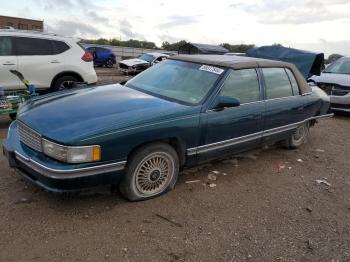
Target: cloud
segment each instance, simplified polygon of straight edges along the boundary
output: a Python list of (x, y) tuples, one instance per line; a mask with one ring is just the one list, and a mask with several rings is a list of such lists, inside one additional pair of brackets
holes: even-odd
[(102, 32), (94, 27), (93, 27), (88, 24), (79, 22), (59, 20), (52, 24), (48, 24), (48, 30), (51, 32), (57, 33), (63, 35), (70, 36), (74, 36), (84, 38), (94, 38), (98, 35), (101, 35)]
[(126, 19), (124, 19), (119, 22), (119, 26), (120, 26), (119, 30), (125, 37), (131, 39), (129, 38), (135, 39), (135, 38), (139, 40), (146, 40), (144, 36), (144, 35), (137, 33), (133, 31), (133, 28), (129, 21)]
[(50, 11), (59, 9), (63, 9), (69, 12), (71, 12), (75, 10), (75, 8), (83, 9), (84, 10), (89, 9), (93, 9), (96, 5), (90, 0), (60, 0), (56, 1), (48, 0), (32, 0), (30, 1), (41, 7), (46, 11)]
[(232, 4), (228, 7), (240, 10), (255, 15), (258, 17), (257, 21), (264, 24), (300, 24), (317, 23), (327, 21), (335, 21), (345, 19), (349, 19), (350, 15), (349, 8), (342, 8), (347, 11), (332, 10), (332, 7), (338, 7), (342, 5), (349, 5), (349, 0), (310, 0), (306, 1), (302, 0), (288, 0), (284, 1), (270, 0), (263, 0), (263, 2), (251, 4), (253, 3), (240, 2)]
[(94, 20), (94, 22), (99, 23), (103, 23), (107, 24), (109, 23), (109, 19), (96, 13), (95, 11), (87, 11), (86, 15), (90, 18)]
[(186, 26), (194, 24), (198, 22), (196, 16), (186, 16), (174, 15), (176, 16), (172, 16), (168, 17), (168, 21), (164, 23), (159, 24), (158, 27), (161, 29), (168, 29), (173, 27)]
[(350, 56), (350, 41), (328, 41), (324, 39), (319, 39), (319, 41), (318, 42), (308, 43), (304, 43), (294, 44), (293, 47), (298, 48), (309, 50), (312, 50), (325, 53), (326, 58), (327, 57), (333, 53), (337, 53), (346, 56)]

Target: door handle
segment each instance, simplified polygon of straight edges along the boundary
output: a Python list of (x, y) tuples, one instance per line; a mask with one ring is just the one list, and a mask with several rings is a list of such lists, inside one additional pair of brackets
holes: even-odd
[(52, 60), (51, 63), (60, 63), (60, 61), (54, 60)]
[(9, 66), (15, 65), (15, 64), (10, 62), (6, 62), (2, 65)]
[(304, 110), (304, 106), (301, 106), (296, 109), (299, 111), (300, 111)]

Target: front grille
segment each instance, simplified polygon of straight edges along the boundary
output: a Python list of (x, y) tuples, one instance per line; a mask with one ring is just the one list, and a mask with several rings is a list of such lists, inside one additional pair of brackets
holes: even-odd
[(350, 88), (346, 86), (337, 85), (337, 84), (320, 83), (317, 85), (329, 95), (342, 96), (343, 96), (350, 92)]
[(332, 90), (334, 89), (334, 85), (330, 84), (321, 83), (317, 85), (321, 88), (321, 89), (327, 93), (327, 95), (331, 95)]
[(343, 96), (347, 95), (350, 91), (350, 89), (348, 90), (337, 89), (333, 89), (331, 95), (338, 96)]
[(41, 135), (24, 124), (20, 122), (18, 122), (18, 128), (20, 139), (21, 142), (27, 146), (39, 152), (42, 152), (41, 137)]

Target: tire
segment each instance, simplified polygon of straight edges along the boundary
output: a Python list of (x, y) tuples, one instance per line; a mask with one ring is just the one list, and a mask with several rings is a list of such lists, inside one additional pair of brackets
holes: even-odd
[(309, 135), (310, 122), (306, 122), (298, 127), (291, 136), (282, 143), (285, 148), (290, 149), (294, 149), (298, 148), (303, 144), (307, 142)]
[(59, 78), (55, 81), (55, 82), (52, 88), (52, 91), (60, 91), (66, 89), (79, 82), (77, 78), (72, 76), (63, 76)]
[(175, 150), (169, 145), (165, 143), (155, 143), (142, 147), (133, 154), (128, 162), (125, 176), (119, 185), (119, 190), (125, 198), (131, 201), (137, 201), (150, 199), (161, 195), (173, 189), (177, 181), (179, 170), (179, 158)]
[(14, 121), (14, 119), (15, 121), (17, 117), (17, 113), (10, 113), (9, 115), (10, 119)]
[(113, 68), (113, 64), (114, 65), (112, 60), (110, 59), (108, 59), (105, 64), (106, 67), (109, 68)]

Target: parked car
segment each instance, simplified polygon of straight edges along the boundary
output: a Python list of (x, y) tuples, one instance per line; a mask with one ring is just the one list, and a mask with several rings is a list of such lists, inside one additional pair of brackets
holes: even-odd
[(311, 88), (296, 67), (288, 63), (244, 57), (213, 55), (188, 55), (173, 57), (152, 67), (130, 80), (123, 86), (119, 84), (64, 91), (33, 99), (21, 108), (18, 117), (10, 126), (7, 139), (4, 144), (4, 151), (9, 160), (10, 167), (17, 168), (23, 176), (35, 184), (48, 190), (57, 192), (76, 190), (101, 184), (118, 184), (124, 196), (130, 200), (142, 200), (156, 197), (174, 188), (180, 169), (213, 159), (282, 141), (287, 148), (297, 148), (305, 142), (309, 134), (309, 127), (314, 125), (317, 119), (331, 116), (329, 109), (329, 97), (318, 87)]
[(103, 47), (95, 46), (88, 46), (87, 48), (86, 46), (86, 50), (93, 55), (94, 59), (93, 58), (94, 64), (94, 66), (99, 66), (97, 67), (105, 66), (109, 68), (112, 68), (116, 62), (116, 57), (112, 50), (113, 49)]
[(120, 61), (119, 64), (120, 71), (126, 74), (134, 73), (138, 73), (146, 69), (151, 66), (160, 62), (167, 59), (169, 55), (161, 53), (148, 53), (142, 55), (137, 58), (129, 59)]
[(43, 89), (50, 89), (53, 91), (61, 90), (77, 82), (84, 82), (88, 84), (93, 84), (97, 82), (97, 76), (93, 66), (93, 57), (79, 43), (77, 39), (34, 31), (9, 30), (5, 29), (0, 31), (0, 86), (4, 87), (6, 91), (11, 90), (26, 89), (25, 85), (14, 75), (9, 70), (16, 70), (22, 73), (38, 90)]
[(350, 113), (350, 57), (342, 57), (330, 65), (322, 72), (320, 76), (314, 76), (310, 77), (308, 81), (313, 82), (327, 93), (330, 97), (331, 107), (334, 112), (343, 112)]

